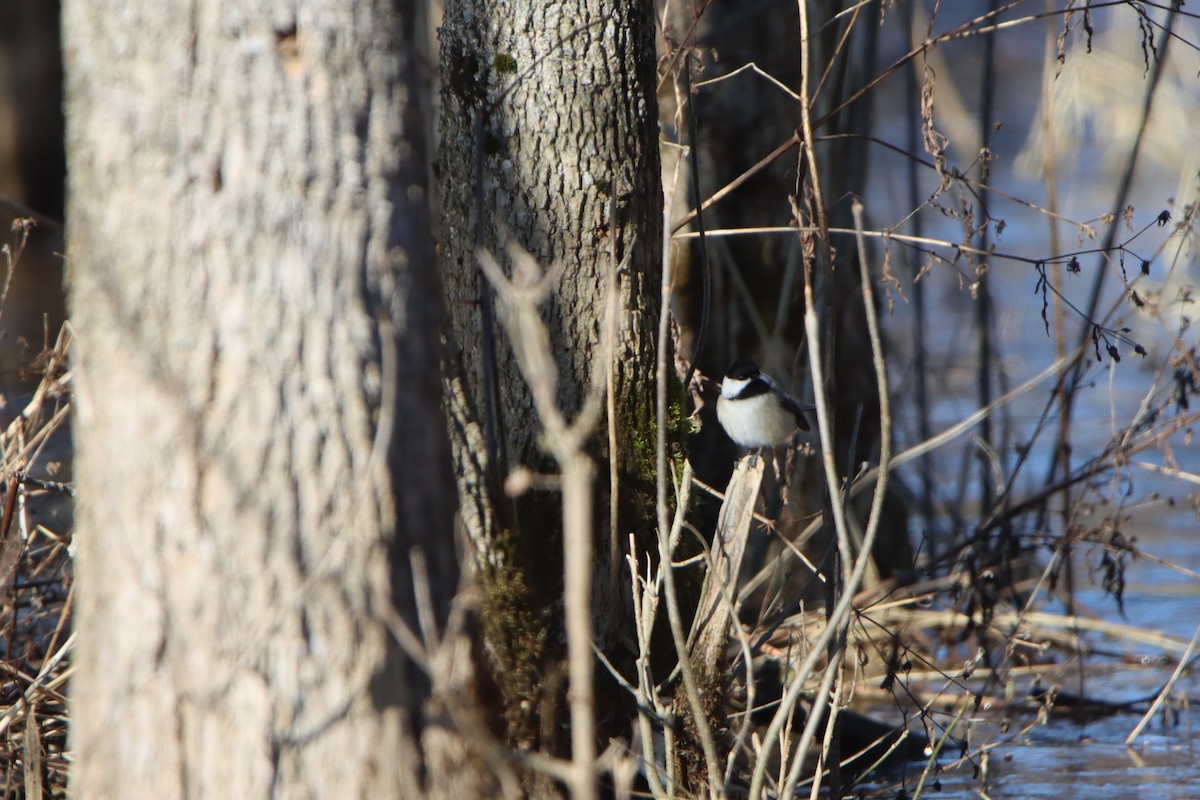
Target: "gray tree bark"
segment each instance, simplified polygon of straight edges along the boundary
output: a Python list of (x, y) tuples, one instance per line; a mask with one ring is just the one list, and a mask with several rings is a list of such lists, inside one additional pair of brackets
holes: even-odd
[[(441, 32), (443, 114), (438, 164), (444, 216), (442, 251), (451, 320), (478, 405), (483, 403), (479, 381), (481, 355), (476, 250), (480, 246), (503, 258), (509, 237), (547, 265), (560, 260), (566, 268), (547, 318), (557, 346), (561, 405), (577, 410), (598, 354), (606, 272), (614, 245), (619, 259), (629, 259), (621, 273), (622, 340), (619, 349), (618, 389), (646, 392), (640, 396), (619, 390), (621, 410), (632, 421), (646, 418), (639, 404), (652, 406), (654, 333), (658, 315), (661, 191), (658, 167), (652, 7), (649, 3), (583, 0), (562, 4), (461, 0), (447, 3)], [(543, 461), (529, 393), (505, 342), (498, 343), (500, 407), (510, 464), (528, 464)], [(472, 121), (482, 121), (482, 187), (474, 179), (475, 140)], [(609, 231), (609, 200), (615, 196), (619, 212), (617, 229)], [(476, 240), (476, 189), (482, 192), (481, 236)]]
[[(561, 595), (561, 508), (552, 494), (530, 493), (509, 510), (496, 488), (512, 466), (548, 469), (532, 398), (498, 323), (488, 325), (488, 292), (482, 290), (475, 252), (482, 247), (503, 260), (510, 237), (547, 267), (559, 261), (565, 269), (543, 313), (554, 347), (560, 406), (572, 416), (602, 363), (601, 330), (608, 273), (617, 261), (620, 326), (613, 367), (615, 413), (598, 436), (592, 453), (616, 466), (617, 525), (609, 527), (612, 478), (604, 465), (597, 470), (595, 634), (602, 645), (615, 635), (613, 542), (625, 548), (629, 532), (649, 532), (653, 518), (655, 330), (659, 316), (662, 193), (659, 173), (652, 5), (644, 0), (580, 0), (549, 4), (537, 1), (450, 0), (441, 29), (441, 142), (436, 163), (443, 211), (440, 248), (453, 339), (461, 366), (451, 394), (462, 507), (485, 588), (483, 626), (513, 739), (529, 745), (554, 725), (537, 717), (563, 703), (553, 698), (554, 643), (562, 633), (553, 611)], [(486, 374), (488, 357), (494, 358), (491, 382)]]
[(421, 749), (448, 740), (422, 712), (430, 687), (388, 630), (402, 620), (417, 630), (410, 551), (423, 551), (431, 580), (430, 617), (442, 628), (458, 580), (451, 527), (455, 500), (439, 394), (436, 345), (441, 305), (429, 238), (424, 152), (414, 86), (416, 3), (375, 0), (304, 4), (203, 0), (185, 7), (144, 0), (106, 6), (72, 0), (64, 4), (69, 160), (69, 279), (77, 348), (78, 645), (72, 691), (73, 786), (77, 797), (411, 797), (444, 781), (464, 781), (469, 771), (447, 774), (448, 755)]

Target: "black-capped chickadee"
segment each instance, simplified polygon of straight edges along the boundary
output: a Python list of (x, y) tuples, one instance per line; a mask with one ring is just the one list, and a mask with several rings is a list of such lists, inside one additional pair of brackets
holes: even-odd
[(804, 414), (816, 407), (799, 403), (785, 392), (751, 360), (741, 359), (731, 365), (723, 381), (720, 397), (717, 402), (717, 417), (726, 432), (735, 443), (746, 448), (772, 447), (790, 442), (797, 429), (805, 431), (810, 429)]

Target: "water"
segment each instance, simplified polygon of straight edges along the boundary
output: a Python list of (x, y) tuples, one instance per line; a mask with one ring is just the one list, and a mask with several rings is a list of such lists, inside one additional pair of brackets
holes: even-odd
[[(1120, 714), (1082, 723), (1058, 718), (1023, 733), (1002, 733), (994, 719), (986, 717), (973, 727), (973, 743), (996, 742), (986, 756), (975, 757), (974, 764), (986, 766), (977, 773), (970, 763), (941, 772), (942, 791), (936, 797), (975, 797), (982, 789), (992, 798), (1114, 798), (1194, 798), (1200, 783), (1200, 759), (1196, 759), (1196, 715), (1184, 711), (1177, 722), (1166, 726), (1156, 719), (1131, 748), (1123, 743), (1140, 718), (1139, 714)], [(1091, 692), (1127, 694), (1154, 692), (1150, 679), (1159, 680), (1158, 669), (1110, 675), (1090, 682)], [(1195, 693), (1199, 687), (1194, 678), (1180, 688)], [(1014, 719), (1014, 728), (1031, 719)]]
[[(926, 785), (923, 796), (950, 798), (1192, 798), (1200, 796), (1200, 760), (1197, 755), (1200, 719), (1185, 707), (1166, 723), (1159, 714), (1130, 748), (1123, 744), (1149, 704), (1141, 702), (1136, 711), (1078, 722), (1056, 717), (1038, 725), (1033, 714), (1012, 714), (1006, 731), (1000, 709), (984, 710), (969, 723), (972, 761), (939, 773), (939, 792)], [(1114, 525), (1143, 551), (1179, 569), (1142, 557), (1126, 564), (1123, 613), (1101, 585), (1098, 544), (1075, 547), (1076, 602), (1080, 613), (1169, 635), (1187, 644), (1200, 624), (1200, 482), (1200, 447), (1183, 432), (1131, 459), (1154, 465), (1174, 464), (1194, 477), (1173, 478), (1132, 463), (1072, 496), (1074, 519), (1083, 529)], [(1170, 358), (1183, 314), (1200, 320), (1200, 304), (1167, 304), (1153, 317), (1122, 298), (1119, 271), (1111, 267), (1100, 310), (1110, 328), (1126, 327), (1150, 355), (1141, 359), (1120, 343), (1121, 363), (1090, 361), (1071, 427), (1074, 465), (1101, 451), (1135, 419), (1146, 397), (1161, 402), (1170, 387)], [(935, 264), (925, 280), (932, 391), (929, 415), (936, 433), (976, 410), (975, 302), (963, 286), (975, 278), (969, 263), (960, 258), (954, 266)], [(1124, 159), (1119, 130), (1125, 89), (1108, 88), (1109, 109), (1095, 109), (1058, 156), (1059, 214), (1092, 223), (1099, 235), (1081, 240), (1075, 228), (1059, 225), (1059, 252), (1096, 247), (1106, 230), (1097, 218), (1112, 210)], [(1040, 177), (1018, 169), (1017, 163), (1034, 130), (1044, 28), (1033, 25), (1000, 38), (996, 118), (1003, 123), (993, 142), (990, 184), (1017, 197), (1044, 205), (1047, 193)], [(1054, 339), (1045, 330), (1033, 266), (1019, 261), (992, 258), (987, 273), (996, 308), (997, 345), (1004, 382), (997, 395), (1037, 374), (1054, 362)], [(1110, 702), (1127, 702), (1155, 695), (1174, 671), (1177, 653), (1166, 659), (1160, 647), (1087, 634), (1084, 639), (1097, 651), (1079, 664), (1037, 667), (1042, 683)], [(1133, 205), (1132, 230), (1148, 224), (1165, 208), (1179, 220), (1183, 205), (1198, 192), (1194, 127), (1174, 132), (1178, 143), (1190, 138), (1192, 155), (1182, 155), (1169, 144), (1146, 147), (1127, 201)], [(1173, 228), (1154, 226), (1132, 243), (1126, 269), (1143, 297), (1170, 297), (1186, 283), (1200, 284), (1199, 248), (1171, 236)], [(995, 417), (1009, 447), (995, 454), (1007, 475), (1017, 462), (1015, 444), (1033, 444), (1013, 491), (1018, 500), (1042, 489), (1053, 446), (1053, 428), (1032, 440), (1034, 427), (1053, 399), (1046, 380)], [(933, 458), (935, 501), (963, 509), (969, 521), (979, 497), (978, 444), (965, 437), (938, 451)], [(898, 441), (903, 447), (918, 442), (911, 370), (904, 370), (912, 349), (912, 306), (897, 295), (886, 324), (894, 353), (893, 394), (900, 403)], [(998, 251), (1035, 260), (1054, 256), (1045, 215), (992, 195), (990, 212), (1008, 224), (993, 240)], [(908, 170), (903, 160), (879, 152), (866, 200), (873, 226), (884, 227), (908, 213)], [(939, 130), (963, 130), (977, 120), (952, 120), (947, 101), (951, 87), (965, 97), (967, 108), (978, 108), (969, 80), (978, 73), (982, 46), (954, 46), (937, 72)], [(1168, 118), (1181, 110), (1200, 117), (1200, 63), (1192, 49), (1174, 48), (1178, 61), (1165, 84), (1156, 112)], [(884, 138), (905, 144), (904, 95), (897, 80), (894, 91), (881, 94)], [(1082, 274), (1064, 276), (1067, 301), (1084, 308), (1099, 258), (1081, 255)], [(964, 237), (961, 222), (928, 209), (922, 213), (923, 235), (956, 243)], [(916, 791), (921, 765), (876, 786), (885, 798)], [(1136, 22), (1128, 14), (1096, 18), (1101, 27), (1114, 20), (1113, 32), (1136, 40)], [(1185, 673), (1173, 696), (1200, 698), (1200, 678)], [(953, 191), (938, 200), (945, 207), (978, 206), (978, 198)], [(1057, 103), (1087, 100), (1087, 88), (1059, 89)], [(1200, 23), (1189, 19), (1179, 33), (1189, 42), (1200, 42)], [(1068, 311), (1068, 342), (1079, 340), (1080, 315)], [(952, 163), (965, 169), (973, 154), (967, 148), (949, 153)], [(937, 180), (923, 171), (919, 199), (931, 196)], [(1152, 260), (1150, 279), (1138, 279), (1141, 257)], [(1017, 677), (1016, 694), (1023, 697), (1032, 678)], [(1181, 336), (1185, 347), (1198, 344), (1194, 329)], [(1038, 608), (1062, 612), (1062, 603), (1042, 601)], [(1121, 221), (1118, 242), (1134, 235)], [(1075, 51), (1068, 56), (1069, 68), (1086, 57)], [(915, 470), (902, 474), (915, 487)], [(1039, 565), (1044, 566), (1051, 552), (1043, 549)], [(903, 285), (911, 298), (911, 272)]]

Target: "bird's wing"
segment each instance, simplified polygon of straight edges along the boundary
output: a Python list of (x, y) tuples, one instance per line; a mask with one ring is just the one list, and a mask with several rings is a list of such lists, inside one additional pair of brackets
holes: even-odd
[(780, 397), (783, 404), (793, 415), (800, 430), (809, 431), (810, 427), (805, 416), (806, 412), (815, 410), (815, 406), (809, 405), (802, 405), (778, 385), (776, 381), (764, 373), (760, 373), (760, 378), (770, 386), (771, 390)]
[(814, 410), (814, 406), (801, 404), (785, 392), (777, 390), (785, 406), (793, 415), (796, 421), (798, 428), (803, 431), (809, 431), (810, 427), (805, 416), (806, 412)]

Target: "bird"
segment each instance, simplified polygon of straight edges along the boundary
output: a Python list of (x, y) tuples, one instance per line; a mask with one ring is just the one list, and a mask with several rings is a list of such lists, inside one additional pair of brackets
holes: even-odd
[(717, 418), (731, 440), (741, 447), (754, 449), (782, 445), (791, 441), (797, 430), (806, 431), (810, 429), (804, 413), (815, 409), (810, 405), (802, 405), (784, 391), (750, 359), (739, 359), (730, 366), (724, 378), (717, 404)]

